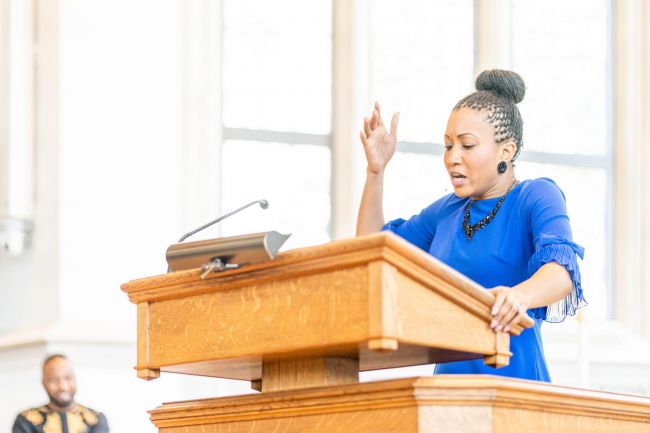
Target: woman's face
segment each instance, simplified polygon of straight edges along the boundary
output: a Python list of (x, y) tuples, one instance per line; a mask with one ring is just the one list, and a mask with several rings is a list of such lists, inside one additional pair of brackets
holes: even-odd
[[(514, 143), (504, 143), (497, 145), (495, 141), (495, 128), (485, 120), (486, 113), (466, 108), (462, 108), (451, 112), (444, 137), (445, 143), (444, 162), (456, 195), (460, 197), (471, 197), (475, 199), (483, 199), (501, 196), (510, 185), (511, 176), (505, 176), (497, 174), (497, 165), (503, 160), (509, 161), (508, 156)], [(509, 164), (508, 171), (513, 170)]]

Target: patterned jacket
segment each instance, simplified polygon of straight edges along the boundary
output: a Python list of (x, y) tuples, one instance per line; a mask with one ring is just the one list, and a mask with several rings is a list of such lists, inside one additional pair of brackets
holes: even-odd
[(13, 426), (12, 433), (108, 433), (109, 429), (106, 417), (101, 413), (81, 405), (77, 404), (75, 408), (67, 412), (61, 413), (54, 410), (46, 406), (37, 407), (23, 412), (18, 415)]

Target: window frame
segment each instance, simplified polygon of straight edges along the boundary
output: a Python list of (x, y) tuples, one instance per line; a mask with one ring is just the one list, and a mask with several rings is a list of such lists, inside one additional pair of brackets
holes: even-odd
[[(647, 73), (650, 68), (650, 32), (646, 25), (650, 13), (645, 2), (638, 0), (628, 2), (609, 0), (611, 17), (609, 53), (611, 69), (610, 90), (611, 105), (608, 154), (601, 156), (568, 155), (526, 150), (521, 160), (603, 169), (607, 171), (608, 181), (606, 220), (607, 228), (609, 315), (639, 333), (650, 336), (650, 320), (643, 319), (643, 312), (650, 309), (650, 297), (642, 294), (650, 279), (650, 252), (643, 246), (650, 243), (650, 229), (644, 228), (643, 220), (650, 219), (650, 174), (645, 174), (643, 167), (650, 165), (650, 153), (643, 149), (650, 143), (650, 130), (643, 127), (644, 123), (650, 124), (650, 80)], [(358, 143), (359, 120), (363, 117), (370, 101), (367, 79), (368, 16), (369, 0), (332, 0), (332, 128), (329, 136), (299, 137), (301, 141), (324, 145), (327, 139), (332, 153), (331, 198), (331, 214), (332, 239), (353, 236), (359, 200), (365, 177), (365, 166), (362, 148)], [(219, 81), (219, 67), (212, 62), (209, 71), (192, 82), (188, 77), (196, 77), (198, 68), (206, 68), (200, 61), (189, 61), (186, 68), (185, 94), (190, 107), (198, 107), (210, 99), (201, 116), (188, 116), (185, 141), (191, 143), (191, 157), (185, 157), (184, 171), (206, 179), (212, 178), (212, 202), (218, 201), (220, 180), (213, 175), (220, 165), (218, 148), (225, 137), (295, 141), (298, 135), (264, 131), (232, 130), (214, 126), (214, 119), (221, 119), (218, 107), (214, 107), (214, 99), (219, 100), (219, 91), (213, 90), (210, 98), (203, 89), (216, 89)], [(493, 1), (475, 0), (474, 19), (474, 35), (482, 44), (475, 46), (475, 72), (495, 64), (506, 68), (511, 62), (511, 27), (497, 23), (509, 23), (511, 2), (507, 0)], [(194, 41), (189, 57), (204, 59), (220, 51), (220, 38), (208, 32), (211, 27), (221, 29), (220, 1), (196, 0), (186, 8), (213, 13), (195, 13), (187, 22), (188, 41)], [(442, 151), (429, 143), (399, 142), (400, 151), (438, 154)], [(186, 216), (207, 214), (201, 197), (194, 197), (186, 207)], [(209, 165), (205, 161), (206, 153), (214, 152), (213, 160)], [(213, 215), (221, 210), (217, 204), (209, 214)], [(209, 44), (205, 42), (200, 33), (208, 34)], [(628, 155), (639, 155), (635, 160)]]

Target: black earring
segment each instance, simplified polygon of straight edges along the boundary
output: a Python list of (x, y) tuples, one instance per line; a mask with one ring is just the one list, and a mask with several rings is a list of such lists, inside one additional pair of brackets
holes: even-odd
[(501, 161), (497, 166), (497, 171), (500, 175), (506, 172), (507, 168), (507, 164), (505, 161)]

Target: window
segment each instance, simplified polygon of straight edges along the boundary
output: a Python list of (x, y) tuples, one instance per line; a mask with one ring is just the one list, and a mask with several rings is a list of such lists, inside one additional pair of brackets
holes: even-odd
[(270, 230), (293, 234), (284, 248), (322, 243), (329, 241), (330, 207), (330, 187), (331, 51), (331, 5), (329, 1), (307, 2), (296, 0), (267, 1), (259, 0), (223, 0), (223, 97), (222, 206), (224, 212), (260, 198), (268, 199), (270, 206), (263, 214), (248, 212), (226, 221), (222, 224), (222, 234), (230, 235)]
[[(387, 172), (384, 203), (386, 220), (408, 216), (417, 212), (451, 188), (441, 159), (443, 138), (448, 116), (455, 103), (472, 89), (473, 77), (473, 2), (469, 0), (458, 1), (452, 0), (437, 1), (411, 0), (409, 7), (396, 0), (372, 1), (370, 13), (370, 95), (381, 102), (384, 119), (389, 121), (393, 111), (400, 111), (400, 123), (398, 127), (399, 146)], [(373, 108), (370, 100), (367, 109)]]
[[(226, 235), (273, 229), (294, 234), (285, 248), (328, 242), (331, 237), (331, 190), (332, 30), (332, 1), (284, 0), (276, 2), (223, 0), (222, 118), (223, 122), (221, 206), (224, 213), (258, 198), (267, 198), (271, 205), (264, 213), (248, 211), (223, 223), (222, 232)], [(519, 179), (547, 176), (555, 180), (566, 195), (575, 240), (586, 248), (586, 260), (581, 265), (583, 283), (590, 306), (589, 313), (595, 319), (610, 317), (610, 219), (612, 172), (611, 167), (610, 12), (608, 0), (534, 3), (523, 0), (513, 0), (510, 12), (512, 68), (522, 75), (527, 85), (527, 94), (520, 106), (525, 123), (523, 152), (516, 168)], [(432, 200), (452, 191), (442, 161), (442, 138), (450, 110), (459, 99), (473, 91), (476, 25), (473, 0), (409, 0), (409, 7), (396, 0), (374, 0), (357, 19), (367, 24), (368, 81), (369, 95), (381, 103), (386, 121), (396, 111), (401, 111), (398, 150), (387, 172), (385, 191), (385, 218), (409, 217), (429, 204)], [(368, 113), (373, 101), (367, 101)]]
[(602, 319), (610, 316), (610, 302), (608, 293), (610, 261), (607, 255), (609, 241), (608, 237), (610, 222), (606, 211), (610, 207), (611, 161), (610, 116), (610, 58), (609, 50), (610, 30), (608, 2), (583, 0), (568, 2), (559, 1), (537, 2), (513, 0), (513, 68), (523, 76), (527, 86), (527, 94), (520, 106), (524, 120), (524, 148), (517, 172), (521, 178), (550, 177), (556, 181), (565, 194), (575, 240), (585, 248), (585, 260), (580, 266), (591, 318)]

